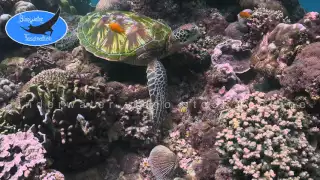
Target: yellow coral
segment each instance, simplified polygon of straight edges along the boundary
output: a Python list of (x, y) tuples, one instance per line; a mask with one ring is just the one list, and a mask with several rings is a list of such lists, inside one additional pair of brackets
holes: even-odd
[(184, 113), (187, 112), (187, 107), (181, 107), (180, 112)]
[(235, 118), (232, 119), (233, 123), (233, 128), (235, 129), (239, 127), (239, 121)]

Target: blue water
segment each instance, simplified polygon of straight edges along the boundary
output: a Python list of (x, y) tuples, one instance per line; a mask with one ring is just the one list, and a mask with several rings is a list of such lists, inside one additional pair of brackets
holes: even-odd
[(316, 12), (320, 12), (320, 0), (299, 0), (300, 5), (308, 12), (314, 11)]
[(90, 3), (91, 6), (94, 7), (96, 6), (99, 1), (100, 0), (91, 0)]

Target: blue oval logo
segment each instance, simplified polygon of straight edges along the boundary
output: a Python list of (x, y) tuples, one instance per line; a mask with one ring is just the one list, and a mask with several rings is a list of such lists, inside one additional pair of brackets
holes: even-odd
[(38, 10), (27, 11), (17, 14), (8, 20), (5, 27), (5, 30), (7, 34), (12, 40), (24, 45), (33, 46), (40, 46), (49, 45), (55, 43), (64, 37), (68, 31), (68, 27), (66, 21), (60, 17), (60, 7), (55, 14), (50, 12)]

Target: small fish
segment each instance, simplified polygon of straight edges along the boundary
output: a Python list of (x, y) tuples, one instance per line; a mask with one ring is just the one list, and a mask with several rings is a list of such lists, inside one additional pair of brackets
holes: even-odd
[(109, 24), (109, 27), (112, 31), (122, 34), (126, 31), (121, 27), (121, 25), (115, 22), (113, 22)]
[(246, 11), (241, 11), (239, 14), (240, 17), (243, 18), (250, 18), (251, 17), (251, 13), (250, 13)]

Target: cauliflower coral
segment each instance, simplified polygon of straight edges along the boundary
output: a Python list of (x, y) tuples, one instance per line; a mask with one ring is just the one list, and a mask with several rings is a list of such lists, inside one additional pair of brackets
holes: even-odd
[(311, 134), (319, 133), (319, 129), (314, 124), (314, 119), (302, 111), (298, 105), (293, 103), (286, 98), (275, 95), (268, 97), (263, 93), (257, 92), (248, 96), (246, 100), (235, 108), (227, 111), (220, 116), (227, 127), (218, 133), (216, 142), (217, 150), (222, 158), (222, 163), (233, 170), (233, 175), (239, 178), (258, 180), (263, 179), (267, 180), (278, 179), (319, 179), (320, 177), (318, 173), (320, 156), (311, 145), (308, 140)]

